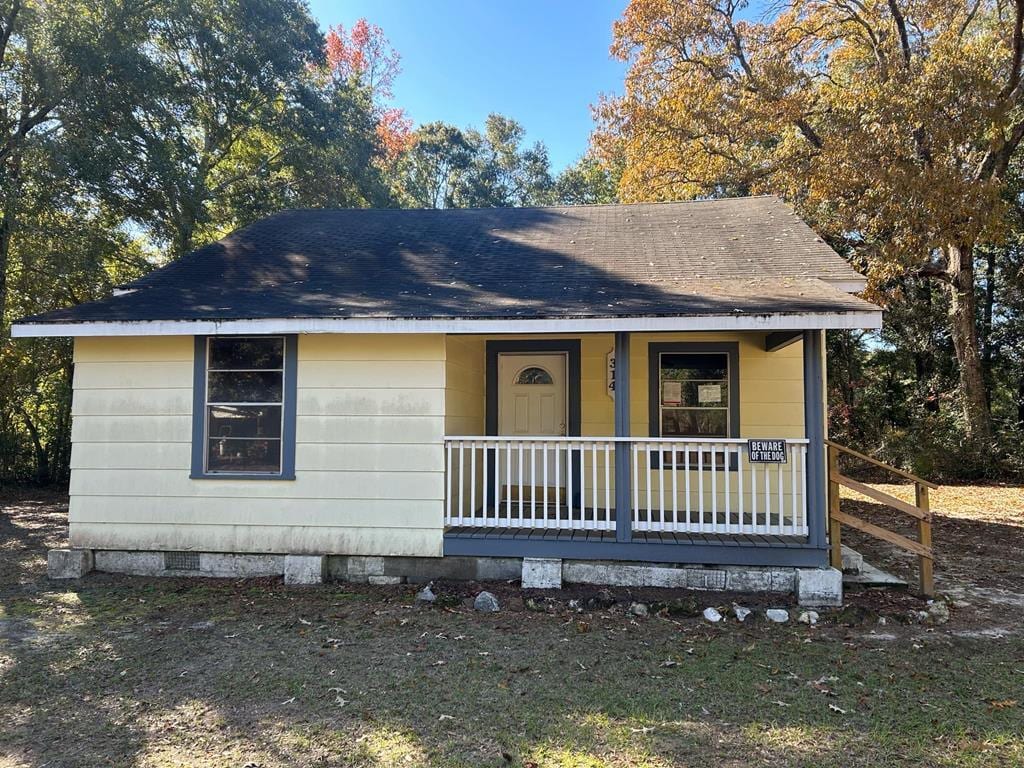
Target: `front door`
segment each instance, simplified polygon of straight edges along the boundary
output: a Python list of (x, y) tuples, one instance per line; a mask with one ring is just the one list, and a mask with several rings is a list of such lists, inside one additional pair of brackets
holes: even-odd
[[(567, 357), (565, 353), (503, 353), (498, 355), (498, 435), (505, 436), (541, 437), (566, 435), (567, 419)], [(565, 487), (564, 451), (549, 450), (531, 458), (524, 450), (522, 474), (522, 496), (526, 501), (536, 496), (538, 502), (552, 497), (558, 475), (557, 485)], [(519, 451), (512, 451), (508, 461), (499, 461), (503, 497), (516, 499), (520, 497)]]

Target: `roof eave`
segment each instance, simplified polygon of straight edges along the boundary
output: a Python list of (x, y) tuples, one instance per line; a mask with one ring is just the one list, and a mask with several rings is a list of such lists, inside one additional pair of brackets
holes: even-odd
[(232, 335), (294, 333), (580, 333), (627, 331), (644, 332), (667, 331), (759, 331), (841, 329), (876, 329), (882, 326), (882, 309), (865, 309), (829, 312), (776, 312), (673, 316), (510, 318), (274, 318), (219, 320), (169, 320), (44, 323), (21, 322), (11, 325), (11, 336), (19, 338), (44, 337), (90, 337), (204, 335)]

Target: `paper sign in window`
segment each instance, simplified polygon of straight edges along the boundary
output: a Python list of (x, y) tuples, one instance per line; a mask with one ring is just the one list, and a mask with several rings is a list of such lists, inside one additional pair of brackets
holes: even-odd
[(682, 382), (674, 381), (664, 381), (662, 387), (662, 401), (663, 405), (679, 405), (682, 401)]
[(722, 403), (722, 384), (714, 384), (704, 384), (698, 385), (697, 391), (699, 404)]

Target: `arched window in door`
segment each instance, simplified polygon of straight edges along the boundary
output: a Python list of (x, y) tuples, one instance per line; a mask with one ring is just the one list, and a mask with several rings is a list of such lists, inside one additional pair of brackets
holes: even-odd
[(515, 381), (515, 385), (549, 385), (553, 384), (553, 379), (550, 373), (546, 370), (538, 366), (529, 366), (520, 371), (517, 375)]

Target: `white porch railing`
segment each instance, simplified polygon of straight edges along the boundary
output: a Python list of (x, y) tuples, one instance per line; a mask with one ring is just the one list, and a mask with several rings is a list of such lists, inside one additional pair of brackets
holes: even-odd
[(463, 436), (446, 438), (446, 525), (465, 527), (495, 527), (613, 531), (616, 527), (615, 453), (622, 450), (631, 451), (631, 522), (634, 531), (732, 534), (807, 535), (807, 503), (806, 480), (808, 440), (787, 440), (787, 463), (774, 464), (750, 463), (745, 439), (717, 439), (711, 440), (601, 437), (505, 437)]

